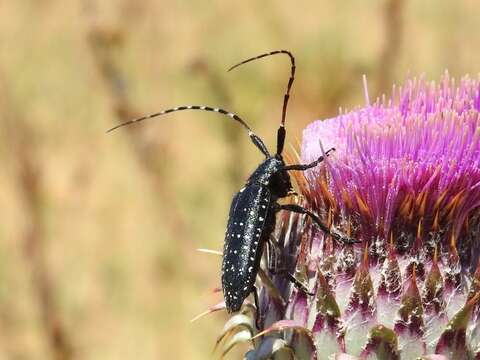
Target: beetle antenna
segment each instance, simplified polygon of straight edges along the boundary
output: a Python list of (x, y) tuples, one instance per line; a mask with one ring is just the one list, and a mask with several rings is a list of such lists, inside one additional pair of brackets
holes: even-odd
[(295, 59), (291, 52), (287, 50), (277, 50), (270, 52), (266, 53), (247, 59), (229, 68), (228, 71), (230, 71), (246, 63), (259, 59), (273, 55), (280, 54), (285, 54), (289, 56), (291, 63), (291, 72), (284, 97), (282, 113), (281, 123), (279, 128), (277, 132), (277, 154), (280, 155), (283, 151), (286, 133), (285, 128), (285, 124), (287, 108), (290, 95), (290, 91), (292, 87), (294, 79), (296, 67), (295, 63)]
[(122, 127), (126, 126), (170, 113), (178, 111), (189, 110), (198, 110), (216, 112), (225, 115), (234, 120), (238, 122), (246, 129), (251, 140), (256, 147), (267, 157), (271, 156), (270, 155), (267, 148), (261, 138), (256, 135), (251, 129), (246, 122), (237, 115), (233, 113), (223, 109), (219, 108), (214, 108), (206, 106), (194, 105), (188, 106), (182, 106), (168, 109), (152, 114), (132, 120), (122, 123), (114, 127), (110, 128), (107, 132), (108, 133)]

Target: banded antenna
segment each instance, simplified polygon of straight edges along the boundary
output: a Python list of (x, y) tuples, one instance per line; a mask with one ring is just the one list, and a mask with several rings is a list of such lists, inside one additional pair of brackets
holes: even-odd
[(267, 148), (261, 138), (256, 135), (251, 129), (247, 123), (237, 115), (233, 113), (223, 109), (219, 108), (213, 108), (208, 106), (198, 105), (190, 105), (188, 106), (184, 106), (176, 107), (168, 109), (152, 114), (132, 120), (122, 123), (114, 127), (110, 128), (107, 132), (108, 133), (122, 127), (130, 125), (160, 116), (170, 113), (178, 111), (189, 110), (200, 110), (205, 111), (216, 112), (225, 115), (234, 120), (238, 122), (246, 129), (251, 140), (256, 147), (267, 157), (271, 156), (270, 155)]
[(291, 63), (291, 70), (290, 77), (288, 81), (283, 103), (282, 114), (281, 122), (277, 132), (277, 155), (281, 155), (283, 151), (285, 138), (286, 134), (285, 128), (285, 124), (287, 108), (290, 95), (290, 91), (294, 82), (296, 66), (295, 63), (295, 59), (291, 52), (287, 50), (276, 50), (270, 52), (259, 55), (245, 60), (229, 68), (228, 71), (230, 71), (246, 63), (266, 57), (278, 54), (285, 54), (289, 56)]

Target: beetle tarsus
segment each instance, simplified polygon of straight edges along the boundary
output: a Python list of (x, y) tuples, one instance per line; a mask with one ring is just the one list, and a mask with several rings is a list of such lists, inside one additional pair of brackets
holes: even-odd
[[(324, 156), (322, 155), (316, 160), (308, 164), (300, 164), (288, 165), (284, 167), (284, 170), (288, 171), (293, 170), (300, 171), (304, 171), (308, 169), (312, 168), (316, 166), (324, 160)], [(328, 157), (330, 152), (335, 151), (335, 148), (331, 148), (324, 153)]]
[(348, 236), (335, 231), (332, 231), (331, 234), (334, 240), (340, 244), (344, 244), (351, 245), (363, 242), (361, 240), (355, 239)]

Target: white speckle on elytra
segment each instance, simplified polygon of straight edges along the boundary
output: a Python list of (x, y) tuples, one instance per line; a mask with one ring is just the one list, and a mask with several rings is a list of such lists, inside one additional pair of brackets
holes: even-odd
[(237, 234), (237, 238), (240, 238), (242, 236), (239, 234)]
[(251, 265), (248, 269), (248, 272), (252, 272), (253, 268)]
[(243, 226), (244, 225), (243, 222), (240, 222), (240, 226)]
[(263, 217), (259, 217), (259, 220), (262, 221), (265, 219)]
[(250, 260), (253, 261), (254, 259), (254, 257), (250, 257)]

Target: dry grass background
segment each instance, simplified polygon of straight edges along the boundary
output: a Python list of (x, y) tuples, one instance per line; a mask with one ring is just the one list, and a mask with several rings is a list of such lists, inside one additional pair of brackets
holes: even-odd
[(480, 61), (480, 2), (440, 0), (305, 1), (298, 4), (285, 1), (186, 1), (14, 0), (0, 3), (0, 207), (0, 359), (208, 359), (226, 314), (217, 313), (192, 325), (188, 320), (222, 297), (211, 290), (219, 285), (220, 258), (195, 252), (198, 246), (221, 250), (228, 206), (232, 195), (260, 158), (240, 128), (213, 114), (186, 112), (106, 136), (105, 131), (122, 119), (176, 105), (191, 103), (221, 105), (240, 113), (272, 147), (281, 109), (281, 101), (288, 72), (287, 59), (268, 59), (228, 74), (224, 69), (243, 58), (277, 48), (291, 49), (297, 57), (298, 69), (288, 115), (289, 142), (295, 146), (301, 138), (301, 129), (310, 121), (335, 115), (339, 106), (350, 107), (363, 103), (360, 74), (367, 73), (372, 98), (387, 89), (392, 81), (400, 82), (408, 72), (437, 80), (446, 67), (455, 76), (478, 73)]

